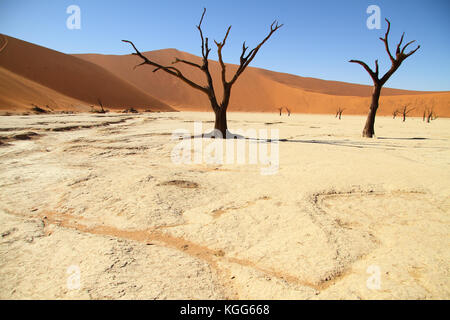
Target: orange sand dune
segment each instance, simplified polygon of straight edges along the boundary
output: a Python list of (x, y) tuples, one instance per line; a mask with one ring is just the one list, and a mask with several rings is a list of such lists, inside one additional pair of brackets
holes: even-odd
[[(345, 108), (345, 114), (366, 114), (368, 109), (372, 90), (371, 86), (308, 78), (249, 67), (233, 88), (230, 106), (230, 111), (269, 112), (277, 112), (278, 107), (285, 106), (297, 113), (335, 113), (338, 107)], [(180, 110), (193, 110), (201, 111), (210, 110), (206, 96), (185, 84), (181, 81), (161, 71), (154, 73), (152, 66), (143, 66), (133, 70), (134, 66), (140, 62), (140, 58), (130, 55), (119, 56), (113, 55), (84, 54), (75, 56), (94, 63), (103, 67), (119, 77), (128, 81), (144, 91)], [(415, 109), (409, 116), (422, 116), (425, 108), (433, 108), (439, 117), (450, 117), (450, 92), (423, 92), (384, 88), (380, 104), (379, 115), (389, 115), (395, 110), (406, 104)], [(199, 63), (201, 58), (193, 55), (173, 49), (161, 50), (146, 52), (146, 56), (162, 64), (169, 65), (173, 62), (175, 57)], [(205, 84), (204, 76), (201, 71), (182, 64), (177, 64), (184, 74), (194, 81)], [(215, 61), (211, 61), (210, 66), (215, 82), (216, 89), (221, 95), (220, 70), (219, 64)], [(226, 71), (229, 79), (238, 66), (229, 64)]]
[[(200, 92), (193, 89), (181, 81), (161, 71), (153, 73), (153, 67), (145, 66), (132, 70), (141, 61), (133, 55), (100, 55), (96, 54), (68, 55), (7, 36), (0, 36), (0, 77), (1, 85), (0, 110), (15, 111), (31, 108), (31, 104), (49, 107), (56, 110), (88, 111), (100, 98), (106, 108), (120, 110), (130, 107), (160, 111), (169, 111), (174, 109), (203, 111), (210, 110), (208, 99)], [(345, 108), (344, 114), (367, 114), (372, 89), (370, 86), (309, 78), (249, 67), (233, 88), (229, 111), (268, 112), (277, 112), (277, 107), (284, 106), (297, 113), (335, 113), (338, 108)], [(433, 108), (439, 117), (450, 117), (450, 92), (423, 92), (384, 88), (382, 94), (379, 114), (387, 115), (407, 104), (415, 110), (408, 116), (422, 116), (424, 110)], [(173, 49), (166, 49), (144, 53), (150, 58), (162, 64), (170, 65), (176, 57), (200, 63), (200, 57)], [(178, 65), (187, 77), (199, 83), (205, 83), (204, 73), (187, 65)], [(222, 93), (219, 64), (215, 61), (211, 61), (210, 66), (219, 98)], [(237, 66), (228, 63), (227, 70), (228, 79), (233, 74)]]
[[(76, 110), (76, 106), (83, 106), (84, 102), (68, 97), (57, 92), (47, 87), (41, 85), (35, 82), (20, 76), (10, 71), (0, 67), (0, 110), (17, 113), (28, 111), (32, 108), (32, 104), (36, 105), (43, 109), (48, 111), (55, 110)], [(79, 107), (79, 110), (83, 111), (83, 107)]]
[(99, 98), (105, 107), (111, 109), (123, 109), (131, 107), (159, 111), (173, 111), (168, 105), (156, 99), (101, 67), (81, 59), (10, 37), (0, 35), (0, 75), (1, 87), (0, 110), (17, 111), (31, 108), (31, 103), (43, 107), (47, 105), (54, 110), (66, 110), (85, 111), (90, 109), (90, 105), (98, 105)]

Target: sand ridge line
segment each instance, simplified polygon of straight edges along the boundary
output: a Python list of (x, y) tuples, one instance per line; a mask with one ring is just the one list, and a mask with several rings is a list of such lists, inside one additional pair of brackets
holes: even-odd
[(217, 219), (224, 214), (230, 211), (238, 210), (250, 207), (250, 206), (255, 205), (257, 201), (264, 200), (268, 200), (272, 199), (268, 196), (262, 196), (258, 198), (257, 199), (248, 201), (243, 204), (244, 205), (238, 206), (232, 206), (224, 208), (219, 208), (212, 211), (213, 217), (215, 219)]
[(323, 290), (326, 287), (321, 284), (316, 284), (301, 279), (295, 276), (275, 270), (259, 266), (255, 263), (249, 260), (233, 257), (229, 257), (231, 258), (227, 258), (227, 262), (235, 263), (242, 266), (251, 268), (273, 277), (278, 278), (292, 284), (311, 288), (317, 291)]
[[(145, 230), (133, 230), (135, 231), (122, 230), (109, 226), (100, 226), (90, 227), (82, 224), (78, 224), (75, 219), (79, 219), (70, 215), (58, 216), (59, 214), (55, 212), (47, 212), (40, 216), (45, 226), (52, 224), (86, 233), (105, 236), (111, 236), (128, 240), (140, 242), (149, 245), (160, 245), (177, 250), (204, 261), (214, 270), (219, 278), (221, 278), (224, 286), (229, 291), (233, 291), (224, 284), (233, 287), (229, 283), (230, 276), (222, 275), (229, 272), (218, 267), (216, 258), (220, 257), (224, 257), (225, 253), (221, 250), (213, 250), (209, 248), (181, 238), (172, 236), (162, 232), (161, 229), (170, 228), (182, 225), (182, 224), (167, 225)], [(230, 299), (238, 299), (238, 294), (235, 292), (230, 294)], [(86, 219), (79, 217), (85, 221)]]
[(128, 118), (123, 118), (119, 120), (115, 121), (108, 121), (92, 124), (76, 125), (61, 126), (63, 127), (48, 128), (44, 130), (46, 131), (51, 131), (56, 132), (69, 131), (85, 129), (90, 129), (94, 128), (110, 126), (111, 125), (124, 123), (135, 118), (131, 117), (126, 117)]
[[(312, 206), (311, 210), (308, 210), (312, 222), (318, 226), (323, 231), (326, 236), (328, 244), (334, 249), (335, 253), (334, 259), (337, 261), (336, 267), (325, 274), (319, 282), (319, 286), (323, 289), (328, 288), (347, 275), (350, 274), (353, 263), (367, 255), (367, 253), (363, 254), (359, 254), (349, 260), (345, 257), (349, 255), (345, 240), (341, 238), (336, 230), (344, 230), (348, 227), (343, 225), (339, 221), (330, 216), (323, 207), (323, 198), (330, 197), (346, 196), (355, 194), (360, 195), (374, 195), (379, 196), (384, 195), (384, 193), (371, 190), (366, 192), (359, 190), (356, 191), (342, 192), (331, 190), (332, 191), (315, 193), (308, 199)], [(378, 239), (374, 239), (374, 243), (378, 243)]]
[(254, 262), (250, 260), (233, 257), (226, 257), (226, 253), (222, 250), (215, 250), (179, 237), (175, 237), (160, 230), (185, 225), (183, 224), (177, 224), (157, 227), (145, 230), (123, 230), (110, 226), (99, 225), (93, 227), (77, 223), (76, 218), (87, 222), (87, 219), (80, 217), (75, 217), (70, 215), (51, 212), (47, 212), (39, 217), (43, 220), (45, 226), (52, 224), (86, 233), (98, 235), (109, 236), (140, 242), (149, 245), (157, 244), (180, 251), (207, 262), (217, 273), (230, 286), (229, 281), (230, 277), (225, 277), (222, 272), (228, 272), (218, 266), (218, 260), (222, 258), (225, 262), (238, 264), (242, 266), (252, 268), (265, 274), (285, 281), (293, 284), (311, 288), (317, 291), (327, 288), (334, 282), (325, 285), (321, 283), (315, 284), (301, 279), (292, 275), (259, 266)]
[(342, 191), (344, 192), (334, 191), (314, 193), (312, 196), (312, 200), (315, 205), (324, 199), (323, 198), (341, 197), (348, 196), (358, 196), (356, 195), (365, 196), (385, 196), (389, 194), (396, 195), (425, 194), (427, 192), (420, 190), (397, 190), (388, 192), (384, 191), (377, 191), (370, 189), (366, 191), (362, 190), (354, 191)]
[[(328, 214), (326, 209), (323, 207), (325, 199), (328, 199), (344, 197), (349, 198), (353, 196), (374, 197), (382, 197), (390, 195), (407, 195), (416, 194), (423, 195), (427, 193), (420, 190), (412, 190), (408, 191), (400, 190), (395, 190), (390, 192), (380, 191), (370, 188), (365, 191), (358, 188), (348, 191), (337, 191), (333, 190), (315, 193), (309, 197), (309, 201), (312, 205), (312, 209), (310, 215), (313, 222), (318, 225), (320, 229), (324, 231), (328, 239), (328, 243), (335, 248), (335, 258), (338, 262), (337, 268), (331, 271), (328, 276), (324, 277), (319, 284), (322, 288), (327, 288), (334, 284), (339, 280), (350, 274), (353, 263), (364, 258), (369, 252), (359, 254), (348, 261), (345, 259), (346, 251), (346, 246), (335, 230), (354, 229), (343, 223), (339, 218), (335, 219)], [(374, 245), (379, 245), (380, 242), (372, 233), (368, 233)]]

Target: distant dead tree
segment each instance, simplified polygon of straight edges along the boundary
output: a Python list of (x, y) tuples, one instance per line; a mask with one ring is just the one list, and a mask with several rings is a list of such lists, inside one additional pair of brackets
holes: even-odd
[(437, 119), (437, 116), (434, 111), (432, 107), (431, 109), (426, 109), (424, 112), (424, 118), (425, 120), (425, 115), (426, 113), (427, 123), (430, 123), (432, 119), (433, 120)]
[(339, 118), (339, 120), (341, 120), (342, 114), (345, 109), (342, 109), (339, 107), (336, 113), (336, 114), (335, 118)]
[(280, 110), (279, 111), (279, 114), (281, 117), (282, 113), (283, 107), (280, 107), (276, 109)]
[(91, 106), (91, 111), (89, 112), (93, 113), (97, 113), (104, 114), (109, 112), (109, 110), (105, 110), (103, 106), (102, 102), (99, 97), (97, 100), (100, 107), (100, 110), (96, 109), (95, 106)]
[(378, 60), (375, 60), (375, 72), (364, 62), (359, 60), (351, 60), (348, 62), (359, 64), (368, 72), (372, 79), (374, 84), (374, 87), (371, 104), (365, 126), (362, 133), (364, 137), (372, 138), (374, 134), (374, 126), (376, 113), (379, 106), (379, 100), (383, 86), (388, 80), (397, 70), (405, 59), (406, 59), (415, 53), (420, 47), (420, 45), (415, 49), (406, 54), (405, 51), (408, 46), (415, 42), (415, 40), (409, 42), (401, 48), (401, 47), (405, 33), (404, 32), (397, 46), (395, 56), (393, 56), (389, 48), (388, 37), (390, 30), (390, 22), (387, 18), (388, 27), (384, 37), (379, 39), (384, 42), (386, 51), (391, 61), (391, 68), (379, 79), (379, 69)]
[(290, 109), (286, 107), (286, 111), (287, 111), (289, 117), (291, 114), (291, 113)]
[(106, 113), (105, 108), (104, 110), (103, 105), (100, 99), (101, 98), (98, 98), (98, 102), (101, 108), (101, 111), (98, 113)]
[(393, 111), (392, 116), (393, 114), (393, 118), (394, 120), (399, 113), (400, 113), (398, 109), (397, 109)]
[(416, 108), (410, 108), (409, 110), (407, 105), (405, 105), (402, 110), (402, 115), (403, 121), (404, 123), (406, 121), (406, 117), (409, 113), (415, 109)]
[(423, 121), (425, 121), (427, 112), (427, 109), (424, 109), (423, 116)]
[[(154, 61), (152, 61), (142, 54), (130, 40), (121, 40), (124, 42), (131, 44), (135, 51), (133, 54), (141, 58), (143, 62), (135, 67), (147, 64), (155, 67), (154, 72), (161, 70), (169, 74), (178, 78), (193, 88), (206, 94), (210, 102), (211, 107), (215, 114), (215, 124), (214, 129), (221, 133), (223, 138), (226, 138), (228, 130), (226, 112), (229, 104), (232, 87), (255, 57), (258, 52), (261, 48), (279, 28), (283, 27), (276, 20), (271, 24), (269, 33), (258, 45), (247, 53), (248, 48), (244, 42), (242, 48), (242, 52), (240, 58), (240, 63), (236, 71), (231, 80), (227, 80), (226, 73), (226, 66), (223, 60), (222, 54), (222, 50), (226, 42), (232, 26), (229, 26), (223, 39), (221, 42), (214, 41), (217, 47), (218, 58), (221, 69), (221, 80), (223, 88), (223, 95), (221, 103), (218, 101), (213, 84), (213, 80), (209, 68), (209, 62), (208, 57), (211, 50), (209, 46), (209, 39), (204, 37), (201, 27), (206, 11), (205, 7), (197, 28), (199, 31), (201, 40), (202, 58), (202, 64), (198, 64), (194, 62), (176, 58), (171, 66), (164, 66)], [(207, 82), (206, 86), (196, 83), (188, 78), (178, 69), (172, 65), (177, 63), (182, 63), (201, 70), (205, 75)]]

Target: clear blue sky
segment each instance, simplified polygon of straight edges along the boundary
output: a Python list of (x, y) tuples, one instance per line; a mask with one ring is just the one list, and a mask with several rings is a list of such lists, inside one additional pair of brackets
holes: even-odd
[[(348, 59), (361, 59), (373, 66), (375, 59), (379, 58), (381, 71), (385, 71), (390, 62), (379, 39), (386, 29), (385, 16), (392, 21), (391, 46), (393, 50), (403, 31), (406, 31), (406, 40), (417, 40), (422, 47), (418, 52), (407, 60), (387, 84), (388, 87), (416, 90), (450, 90), (450, 1), (446, 0), (369, 0), (335, 0), (325, 1), (281, 0), (277, 1), (255, 0), (229, 0), (225, 1), (207, 0), (130, 0), (126, 1), (82, 0), (0, 0), (0, 32), (18, 38), (66, 53), (129, 54), (131, 49), (120, 39), (130, 39), (143, 51), (172, 48), (200, 55), (199, 35), (195, 27), (199, 20), (203, 7), (208, 9), (204, 23), (203, 30), (210, 39), (222, 39), (228, 25), (233, 25), (224, 54), (225, 62), (238, 63), (242, 44), (245, 39), (250, 46), (256, 45), (267, 33), (270, 24), (275, 18), (285, 24), (262, 49), (253, 62), (252, 66), (310, 77), (366, 84), (372, 84), (369, 76), (360, 65), (348, 63)], [(381, 30), (370, 30), (366, 27), (367, 7), (373, 4), (380, 6), (383, 22)], [(70, 30), (66, 28), (67, 13), (66, 8), (73, 3), (81, 8), (81, 30)]]

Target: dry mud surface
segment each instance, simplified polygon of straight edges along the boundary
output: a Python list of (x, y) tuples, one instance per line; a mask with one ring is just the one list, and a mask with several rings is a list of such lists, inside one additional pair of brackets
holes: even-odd
[[(378, 117), (376, 125), (377, 139), (359, 138), (365, 117), (348, 116), (339, 121), (332, 116), (256, 114), (229, 113), (229, 129), (279, 129), (279, 171), (272, 175), (261, 175), (262, 164), (174, 164), (170, 154), (179, 141), (170, 138), (176, 129), (185, 129), (194, 134), (194, 121), (202, 119), (204, 132), (212, 128), (213, 113), (172, 113), (144, 114), (6, 116), (0, 119), (0, 299), (9, 299), (388, 299), (450, 299), (450, 236), (450, 120), (440, 119), (428, 124), (411, 117), (404, 123), (396, 119)], [(74, 266), (79, 272), (79, 287), (70, 287)], [(367, 284), (374, 275), (376, 269), (380, 280), (376, 288)]]

